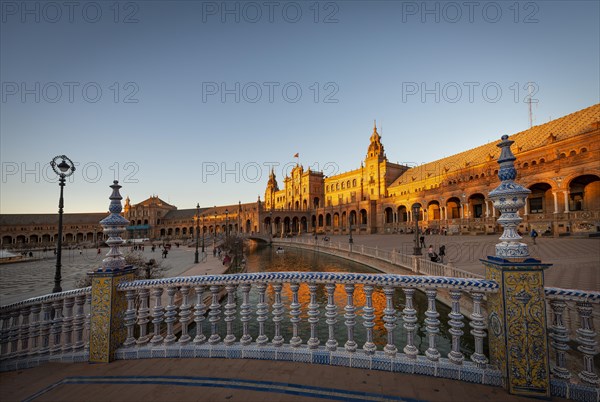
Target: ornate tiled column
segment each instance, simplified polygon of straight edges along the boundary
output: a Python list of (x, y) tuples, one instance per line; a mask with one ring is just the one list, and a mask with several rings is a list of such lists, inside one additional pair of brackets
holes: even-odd
[(125, 260), (118, 247), (124, 242), (120, 236), (130, 222), (120, 215), (122, 208), (119, 181), (115, 181), (111, 187), (113, 191), (110, 197), (111, 202), (109, 208), (110, 215), (100, 222), (109, 238), (106, 242), (110, 248), (102, 262), (102, 267), (91, 273), (92, 285), (91, 325), (90, 332), (90, 362), (109, 362), (114, 360), (114, 352), (122, 344), (126, 337), (126, 328), (124, 324), (124, 318), (127, 307), (127, 300), (124, 292), (117, 292), (117, 286), (122, 282), (134, 280), (134, 271), (132, 267), (125, 264)]
[(497, 146), (501, 148), (499, 177), (502, 183), (488, 194), (494, 205), (501, 213), (498, 222), (503, 225), (504, 231), (496, 248), (496, 254), (482, 261), (486, 268), (486, 279), (494, 280), (500, 285), (499, 292), (489, 296), (488, 301), (489, 348), (491, 364), (497, 366), (504, 374), (506, 388), (513, 394), (540, 397), (548, 397), (550, 393), (548, 348), (543, 271), (551, 265), (529, 257), (528, 245), (520, 242), (521, 237), (516, 230), (521, 219), (517, 211), (524, 206), (530, 190), (514, 182), (517, 173), (514, 164), (515, 158), (510, 149), (513, 142), (505, 135)]

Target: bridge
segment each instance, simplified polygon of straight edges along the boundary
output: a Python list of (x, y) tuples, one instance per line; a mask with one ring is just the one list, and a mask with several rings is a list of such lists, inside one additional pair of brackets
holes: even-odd
[[(132, 267), (126, 267), (120, 251), (122, 224), (119, 184), (114, 182), (109, 217), (102, 221), (111, 249), (99, 270), (91, 274), (93, 286), (30, 299), (0, 307), (0, 371), (13, 371), (58, 362), (66, 363), (85, 362), (108, 363), (118, 361), (149, 359), (241, 359), (262, 360), (265, 365), (289, 363), (355, 368), (405, 375), (430, 377), (503, 388), (510, 394), (531, 397), (558, 397), (582, 401), (600, 400), (600, 380), (594, 360), (598, 353), (598, 335), (594, 328), (593, 315), (600, 310), (600, 292), (544, 287), (544, 271), (550, 265), (529, 257), (526, 244), (519, 243), (515, 228), (520, 218), (514, 213), (525, 199), (518, 185), (512, 182), (511, 160), (503, 150), (500, 160), (502, 179), (512, 183), (489, 194), (502, 214), (505, 231), (494, 256), (481, 261), (486, 271), (485, 278), (461, 277), (461, 271), (416, 272), (412, 275), (311, 272), (276, 272), (194, 276), (144, 280), (134, 280)], [(448, 300), (450, 311), (441, 315), (438, 300), (442, 296)], [(385, 256), (392, 262), (408, 258), (390, 254)], [(417, 297), (425, 298), (425, 307), (419, 308), (415, 302)], [(467, 336), (472, 339), (473, 349), (463, 347)], [(319, 297), (324, 297), (324, 307), (319, 302)], [(424, 263), (424, 269), (436, 269)]]

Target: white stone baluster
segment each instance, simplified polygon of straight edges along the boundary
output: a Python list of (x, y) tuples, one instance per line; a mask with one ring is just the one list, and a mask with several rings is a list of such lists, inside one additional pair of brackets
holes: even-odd
[(387, 343), (384, 348), (385, 354), (392, 357), (396, 356), (397, 352), (397, 348), (394, 343), (394, 336), (393, 332), (396, 326), (397, 317), (396, 316), (396, 311), (393, 305), (393, 296), (395, 292), (394, 288), (390, 286), (386, 286), (383, 290), (386, 298), (386, 307), (383, 312), (384, 314), (383, 319), (384, 323), (387, 333)]
[(44, 354), (49, 353), (50, 347), (50, 331), (52, 320), (51, 321), (52, 307), (52, 303), (48, 302), (44, 302), (42, 306), (42, 321), (40, 326), (41, 342), (40, 354)]
[(175, 305), (174, 298), (177, 291), (177, 288), (173, 286), (169, 286), (167, 289), (168, 303), (165, 309), (164, 321), (167, 325), (167, 333), (164, 339), (164, 344), (168, 345), (173, 343), (176, 341), (176, 337), (174, 333), (174, 324), (177, 319), (177, 306)]
[(375, 325), (374, 321), (375, 317), (374, 313), (375, 309), (373, 308), (372, 297), (373, 292), (374, 288), (372, 285), (364, 285), (363, 289), (365, 296), (365, 305), (363, 309), (363, 318), (364, 320), (363, 325), (366, 330), (366, 341), (363, 346), (363, 349), (368, 356), (374, 354), (377, 348), (373, 341), (373, 328)]
[(203, 333), (203, 322), (205, 319), (206, 307), (203, 300), (203, 296), (205, 287), (200, 285), (194, 288), (196, 296), (196, 303), (194, 307), (194, 321), (196, 325), (196, 334), (193, 341), (194, 344), (200, 344), (206, 341), (206, 337)]
[(550, 305), (553, 313), (552, 326), (552, 331), (549, 335), (550, 339), (551, 337), (550, 346), (555, 350), (556, 366), (551, 368), (552, 373), (555, 377), (563, 379), (569, 379), (572, 375), (566, 367), (566, 353), (569, 349), (568, 343), (569, 339), (568, 331), (564, 324), (563, 318), (563, 314), (567, 304), (561, 300), (551, 300)]
[(449, 361), (455, 364), (462, 364), (464, 357), (460, 350), (460, 340), (463, 333), (462, 329), (464, 325), (463, 321), (464, 317), (460, 311), (460, 305), (461, 291), (457, 290), (451, 290), (449, 291), (452, 302), (452, 309), (448, 316), (450, 321), (448, 323), (450, 327), (449, 332), (452, 337), (452, 346), (448, 356)]
[(426, 330), (428, 337), (428, 344), (429, 346), (425, 353), (427, 358), (432, 361), (438, 361), (440, 357), (440, 353), (437, 349), (436, 338), (439, 332), (439, 328), (440, 322), (438, 318), (439, 314), (436, 309), (435, 301), (437, 292), (435, 289), (426, 289), (426, 294), (428, 301), (428, 309), (425, 313), (426, 319), (425, 318)]
[(73, 346), (72, 338), (73, 332), (73, 314), (74, 298), (70, 297), (64, 300), (65, 314), (64, 312), (63, 320), (62, 337), (63, 341), (62, 352), (65, 353), (73, 350)]
[(91, 292), (85, 296), (85, 304), (87, 307), (87, 313), (85, 316), (84, 327), (84, 331), (85, 335), (84, 336), (85, 342), (84, 351), (89, 354), (91, 333), (91, 312), (92, 296)]
[(267, 285), (263, 283), (258, 283), (256, 287), (259, 295), (257, 306), (257, 321), (259, 325), (259, 334), (256, 339), (256, 343), (260, 346), (265, 346), (268, 341), (268, 337), (265, 335), (264, 324), (267, 319), (268, 311), (268, 306), (265, 300), (265, 293)]
[(50, 350), (50, 354), (57, 354), (61, 351), (62, 345), (61, 341), (62, 335), (62, 314), (63, 300), (58, 300), (51, 304), (54, 312), (54, 318), (51, 325), (52, 343)]
[(274, 302), (272, 306), (272, 311), (274, 327), (274, 336), (272, 340), (272, 344), (276, 347), (282, 346), (284, 342), (284, 338), (281, 334), (281, 322), (283, 318), (284, 311), (283, 306), (281, 299), (282, 284), (276, 283), (272, 285), (275, 295)]
[(9, 356), (13, 357), (17, 354), (18, 348), (19, 321), (20, 315), (18, 309), (13, 309), (10, 314), (10, 327), (8, 335), (8, 339), (10, 347), (10, 352)]
[(2, 321), (2, 326), (0, 330), (0, 356), (5, 357), (8, 353), (9, 340), (10, 319), (10, 315), (7, 313), (3, 313), (1, 317)]
[(221, 307), (218, 295), (221, 287), (217, 285), (213, 285), (209, 287), (211, 294), (211, 304), (209, 308), (209, 321), (211, 325), (211, 335), (208, 340), (208, 343), (212, 345), (216, 344), (220, 342), (221, 338), (218, 332), (218, 323), (220, 320)]
[(347, 340), (344, 345), (346, 352), (355, 352), (357, 348), (357, 344), (354, 339), (354, 326), (356, 325), (355, 318), (356, 316), (355, 311), (356, 309), (354, 305), (353, 296), (355, 288), (355, 284), (348, 284), (344, 286), (347, 298), (347, 303), (344, 309), (345, 311), (344, 318), (345, 316), (345, 324), (347, 328)]
[(404, 288), (405, 298), (405, 307), (403, 310), (403, 317), (404, 325), (403, 325), (407, 332), (407, 342), (403, 350), (407, 357), (412, 359), (416, 359), (419, 351), (418, 350), (414, 343), (414, 339), (416, 330), (416, 325), (417, 321), (416, 312), (413, 305), (413, 297), (415, 292), (415, 288)]
[(233, 329), (233, 323), (235, 319), (236, 310), (235, 295), (236, 290), (238, 286), (231, 284), (226, 285), (227, 297), (227, 302), (225, 306), (225, 310), (224, 314), (225, 316), (224, 320), (226, 323), (226, 335), (224, 339), (224, 343), (227, 347), (233, 345), (236, 339)]
[(600, 380), (595, 370), (594, 361), (594, 356), (598, 353), (596, 337), (596, 333), (594, 329), (592, 317), (592, 307), (591, 303), (585, 302), (577, 302), (576, 304), (580, 319), (580, 327), (576, 330), (577, 336), (576, 340), (579, 344), (578, 349), (583, 355), (583, 369), (578, 375), (582, 382), (588, 385), (598, 387)]
[(136, 291), (132, 289), (126, 290), (127, 308), (124, 318), (124, 322), (127, 332), (127, 336), (123, 344), (126, 347), (134, 345), (136, 341), (134, 334), (134, 328), (136, 321), (136, 314), (135, 305)]
[(317, 297), (316, 292), (318, 287), (316, 283), (310, 283), (308, 284), (310, 295), (310, 302), (308, 306), (309, 310), (307, 315), (309, 316), (308, 321), (310, 324), (310, 337), (307, 344), (310, 349), (317, 349), (320, 342), (317, 335), (317, 325), (319, 321), (319, 305), (317, 302)]
[(83, 337), (85, 317), (84, 309), (85, 305), (85, 295), (80, 295), (75, 297), (75, 303), (74, 326), (74, 332), (75, 336), (74, 341), (74, 351), (82, 350), (85, 344)]
[(191, 310), (191, 306), (189, 303), (189, 299), (190, 287), (187, 285), (182, 285), (180, 291), (182, 297), (179, 314), (179, 321), (181, 325), (181, 335), (177, 343), (184, 345), (190, 342), (191, 338), (188, 332), (188, 328), (192, 313)]
[(160, 328), (163, 321), (164, 311), (163, 313), (162, 298), (163, 288), (155, 288), (151, 290), (151, 294), (154, 299), (155, 304), (152, 310), (152, 323), (154, 326), (153, 336), (150, 340), (150, 343), (155, 346), (162, 342), (164, 338), (161, 334)]
[(298, 283), (290, 283), (290, 289), (292, 293), (292, 302), (290, 305), (290, 314), (291, 316), (290, 321), (292, 324), (292, 337), (290, 340), (290, 344), (293, 347), (298, 347), (302, 344), (302, 340), (299, 336), (298, 326), (301, 320), (300, 315), (301, 313), (298, 295), (298, 291), (300, 286)]
[(249, 322), (251, 319), (251, 306), (249, 300), (249, 295), (251, 288), (250, 284), (245, 283), (240, 285), (240, 289), (242, 292), (242, 304), (240, 307), (240, 321), (242, 322), (243, 332), (242, 336), (240, 339), (240, 343), (245, 346), (249, 345), (252, 341), (252, 338), (249, 333)]
[(22, 318), (21, 323), (19, 330), (19, 338), (21, 346), (18, 353), (18, 356), (22, 356), (28, 354), (29, 350), (29, 339), (30, 323), (29, 318), (31, 311), (31, 307), (27, 306), (20, 309), (20, 314)]
[(329, 337), (326, 343), (326, 348), (331, 351), (337, 350), (338, 344), (337, 340), (335, 338), (335, 325), (337, 322), (337, 308), (335, 304), (334, 295), (336, 284), (327, 284), (325, 286), (327, 293), (328, 301), (326, 307), (326, 314), (325, 312), (327, 326), (328, 324)]
[(483, 293), (471, 292), (473, 303), (473, 311), (471, 315), (471, 320), (470, 325), (472, 329), (470, 333), (474, 336), (475, 346), (475, 352), (472, 354), (471, 359), (479, 368), (485, 368), (488, 362), (487, 358), (483, 352), (483, 341), (486, 336), (485, 329), (486, 328), (485, 324), (484, 317), (481, 311), (481, 302), (483, 298)]
[(28, 354), (31, 355), (38, 353), (39, 349), (39, 344), (40, 328), (41, 322), (40, 320), (41, 304), (35, 304), (31, 306), (31, 314), (32, 316), (30, 324), (29, 339), (30, 348)]
[(140, 305), (138, 311), (138, 315), (137, 322), (139, 329), (139, 336), (136, 342), (139, 345), (147, 344), (150, 338), (148, 332), (148, 326), (150, 314), (149, 301), (149, 289), (140, 289), (139, 292)]

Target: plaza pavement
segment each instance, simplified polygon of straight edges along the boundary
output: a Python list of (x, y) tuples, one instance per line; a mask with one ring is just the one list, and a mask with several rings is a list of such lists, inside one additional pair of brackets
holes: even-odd
[[(0, 265), (0, 305), (6, 305), (30, 298), (49, 294), (53, 288), (56, 259), (52, 252), (47, 252), (45, 256), (40, 252), (41, 256), (36, 256), (37, 260)], [(193, 264), (195, 248), (185, 246), (173, 247), (169, 253), (166, 259), (161, 258), (161, 251), (158, 247), (153, 253), (150, 247), (146, 246), (143, 252), (139, 252), (145, 260), (155, 259), (157, 262), (161, 262), (165, 269), (164, 277), (187, 276), (209, 274), (221, 274), (225, 269), (218, 259), (212, 256), (212, 243), (205, 249), (207, 253), (206, 259), (197, 264)], [(85, 249), (81, 254), (76, 250), (64, 250), (62, 258), (62, 284), (63, 290), (77, 289), (77, 281), (85, 276), (87, 272), (97, 270), (109, 248), (102, 248), (99, 256), (94, 249)], [(131, 252), (129, 248), (121, 248), (123, 253)]]
[[(49, 363), (40, 367), (0, 374), (0, 395), (3, 401), (145, 401), (241, 401), (245, 402), (264, 401), (312, 401), (325, 400), (364, 401), (446, 401), (469, 402), (475, 401), (498, 402), (532, 402), (530, 398), (509, 395), (503, 388), (487, 386), (431, 377), (343, 367), (301, 363), (252, 360), (191, 358), (187, 359), (148, 359), (115, 361), (109, 364), (78, 363), (74, 364)], [(552, 401), (564, 401), (553, 397)]]

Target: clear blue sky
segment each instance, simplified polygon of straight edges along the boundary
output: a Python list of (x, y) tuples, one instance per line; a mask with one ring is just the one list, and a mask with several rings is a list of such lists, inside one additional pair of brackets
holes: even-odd
[(270, 163), (280, 164), (275, 169), (280, 185), (285, 164), (295, 163), (294, 153), (300, 153), (300, 162), (331, 174), (360, 167), (376, 118), (389, 161), (410, 164), (432, 161), (528, 128), (527, 82), (534, 82), (534, 124), (541, 124), (599, 102), (600, 2), (592, 1), (476, 2), (471, 8), (462, 2), (353, 1), (241, 2), (138, 1), (117, 3), (111, 1), (75, 2), (1, 2), (0, 55), (1, 92), (0, 117), (2, 176), (0, 199), (1, 213), (56, 213), (59, 189), (48, 163), (55, 155), (66, 154), (79, 166), (65, 190), (65, 212), (106, 211), (110, 185), (116, 174), (122, 182), (122, 193), (138, 203), (154, 193), (180, 208), (255, 201), (264, 192)]

